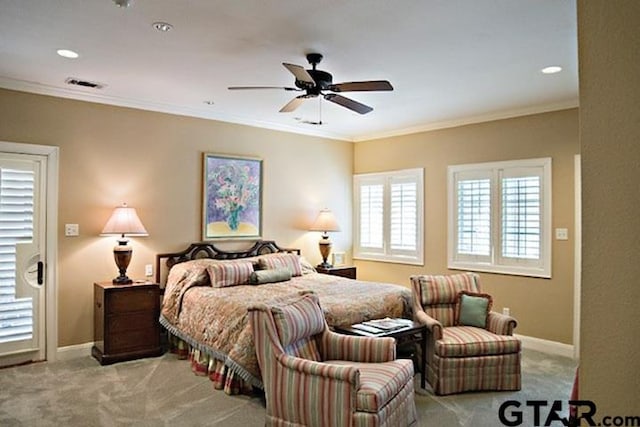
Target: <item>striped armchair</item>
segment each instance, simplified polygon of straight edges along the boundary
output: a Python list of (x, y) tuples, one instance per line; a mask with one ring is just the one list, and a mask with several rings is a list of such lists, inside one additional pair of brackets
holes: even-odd
[(426, 355), (427, 361), (427, 380), (437, 395), (445, 395), (467, 391), (490, 390), (517, 390), (521, 389), (520, 341), (511, 335), (517, 324), (514, 318), (490, 311), (491, 303), (488, 304), (484, 327), (466, 325), (460, 321), (460, 295), (465, 293), (491, 301), (488, 295), (480, 293), (479, 276), (474, 273), (462, 273), (445, 276), (421, 275), (411, 276), (414, 316), (415, 320), (426, 325), (430, 332)]
[(260, 305), (250, 309), (249, 316), (253, 331), (256, 351), (264, 385), (266, 400), (266, 426), (294, 427), (385, 426), (407, 426), (416, 424), (416, 412), (414, 399), (413, 366), (411, 360), (395, 360), (395, 341), (391, 338), (375, 338), (348, 336), (335, 333), (329, 330), (315, 294), (298, 295), (289, 302), (271, 306)]

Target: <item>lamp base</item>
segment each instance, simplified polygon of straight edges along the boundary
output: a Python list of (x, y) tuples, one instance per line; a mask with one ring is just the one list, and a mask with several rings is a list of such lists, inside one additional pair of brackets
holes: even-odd
[(132, 251), (131, 247), (127, 245), (127, 241), (123, 239), (119, 240), (119, 245), (114, 247), (114, 258), (119, 271), (119, 276), (113, 279), (112, 283), (115, 285), (121, 285), (130, 284), (134, 282), (126, 275), (126, 271), (131, 259), (132, 255)]
[(132, 284), (133, 282), (134, 281), (127, 276), (125, 275), (123, 276), (119, 276), (113, 279), (112, 282), (115, 285), (121, 285)]
[(328, 269), (333, 268), (333, 265), (327, 262), (322, 262), (316, 266), (317, 268)]

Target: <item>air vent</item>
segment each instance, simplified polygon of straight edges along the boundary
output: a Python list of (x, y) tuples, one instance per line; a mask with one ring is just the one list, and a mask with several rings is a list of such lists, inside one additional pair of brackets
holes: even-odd
[(88, 81), (70, 77), (65, 80), (65, 83), (72, 85), (80, 86), (95, 89), (102, 89), (106, 86), (104, 84), (93, 82)]

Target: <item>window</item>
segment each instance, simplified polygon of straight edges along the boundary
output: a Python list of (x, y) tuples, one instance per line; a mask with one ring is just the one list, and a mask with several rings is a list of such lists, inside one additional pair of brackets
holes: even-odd
[(354, 175), (354, 233), (354, 258), (423, 265), (423, 170), (419, 168), (382, 173)]
[(448, 268), (461, 269), (551, 278), (551, 158), (513, 161), (450, 166), (448, 172), (449, 220), (448, 237)]

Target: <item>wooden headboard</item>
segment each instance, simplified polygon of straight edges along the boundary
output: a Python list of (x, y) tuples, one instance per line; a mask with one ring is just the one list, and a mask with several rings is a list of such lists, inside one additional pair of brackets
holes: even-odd
[(300, 249), (280, 248), (274, 241), (266, 240), (258, 240), (251, 248), (241, 251), (227, 251), (217, 248), (214, 244), (207, 242), (201, 242), (193, 243), (186, 249), (181, 252), (157, 254), (156, 259), (155, 273), (157, 283), (161, 283), (162, 271), (162, 260), (166, 258), (165, 266), (168, 270), (176, 264), (191, 260), (207, 258), (212, 259), (229, 260), (245, 258), (272, 253), (283, 252), (300, 254)]

